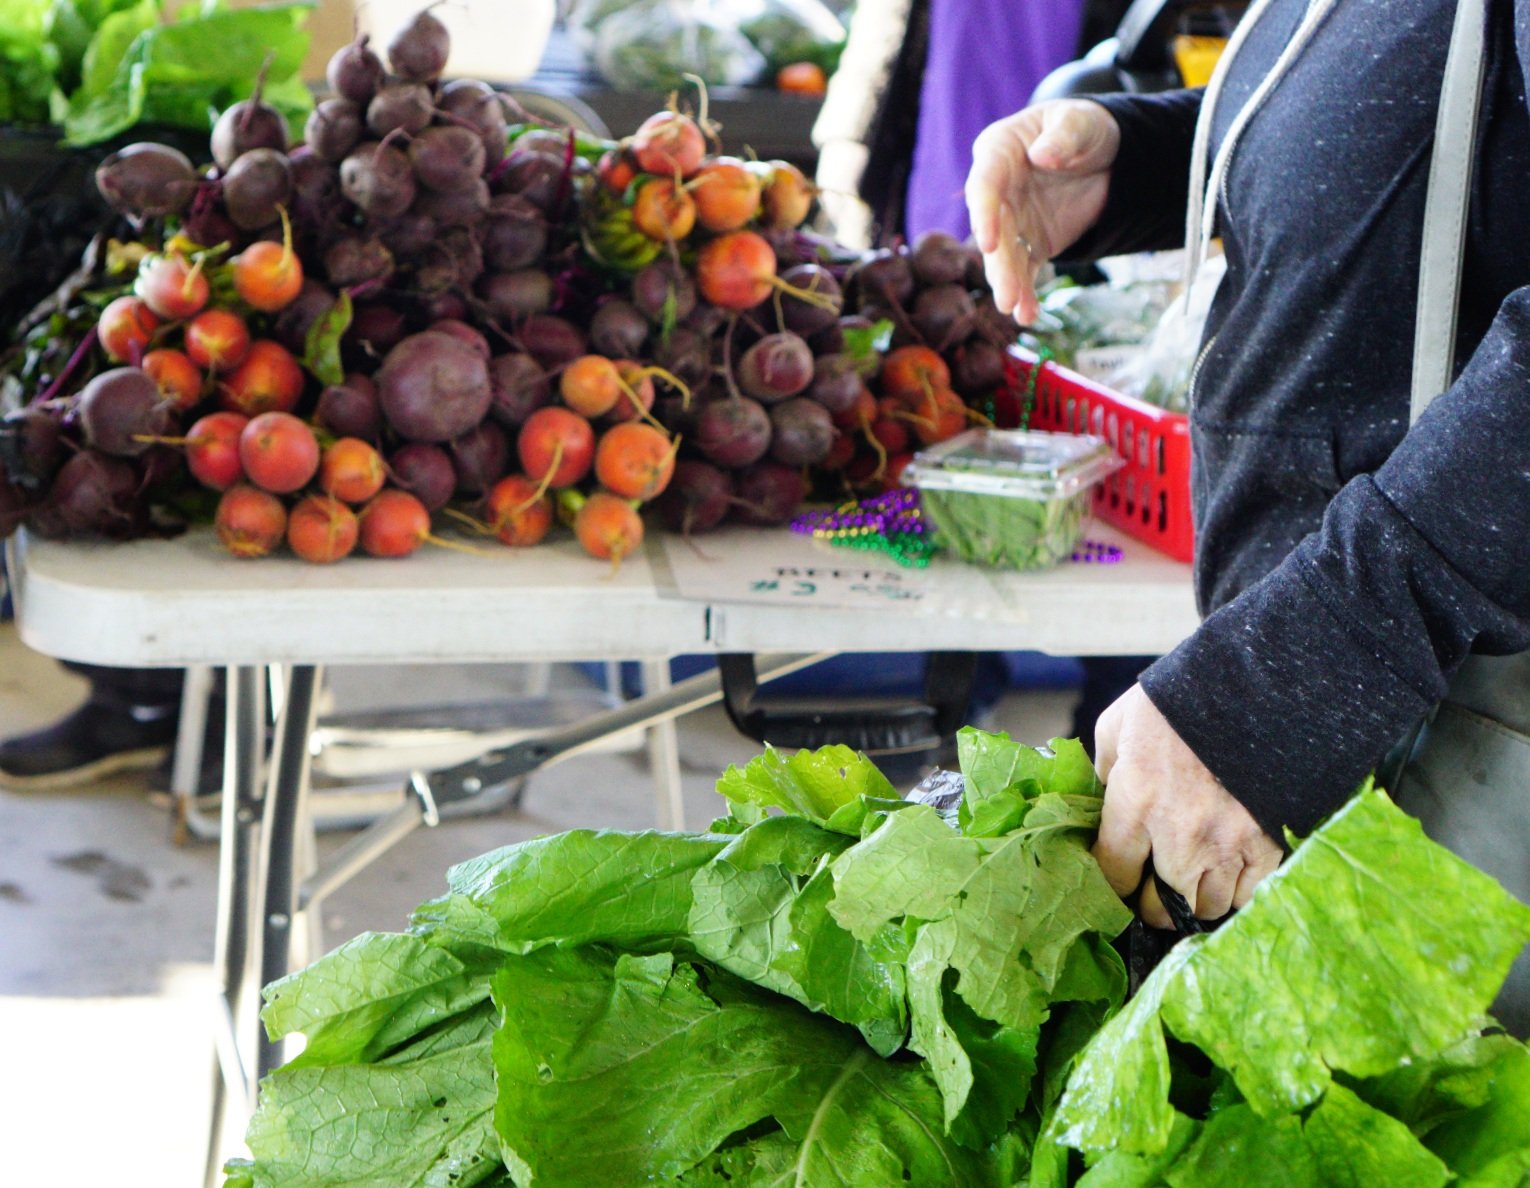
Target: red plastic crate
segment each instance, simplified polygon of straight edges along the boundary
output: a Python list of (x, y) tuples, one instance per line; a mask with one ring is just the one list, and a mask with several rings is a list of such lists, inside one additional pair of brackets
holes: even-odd
[[(1096, 488), (1094, 512), (1100, 518), (1177, 560), (1190, 561), (1193, 553), (1193, 523), (1190, 499), (1190, 439), (1188, 417), (1116, 392), (1077, 373), (1048, 362), (1040, 366), (1029, 425), (1035, 429), (1097, 435), (1110, 442), (1127, 464)], [(1025, 392), (1037, 356), (1012, 347), (1007, 365), (1016, 392)]]

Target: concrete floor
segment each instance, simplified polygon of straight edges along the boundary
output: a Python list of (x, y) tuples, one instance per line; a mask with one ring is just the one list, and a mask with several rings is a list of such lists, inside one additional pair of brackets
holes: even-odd
[[(110, 1181), (122, 1188), (170, 1188), (199, 1185), (212, 1076), (213, 940), (217, 850), (215, 842), (173, 843), (171, 815), (147, 773), (133, 773), (68, 793), (20, 793), (0, 787), (0, 1038), (0, 1185), (80, 1185)], [(323, 943), (329, 948), (367, 929), (399, 930), (412, 906), (442, 891), (448, 865), (504, 844), (577, 826), (645, 829), (657, 821), (654, 795), (642, 749), (578, 756), (532, 776), (521, 808), (446, 821), (435, 830), (419, 829), (324, 902)], [(418, 705), (508, 699), (525, 693), (527, 670), (509, 666), (333, 670), (328, 685), (336, 712), (384, 707), (402, 690)], [(47, 724), (80, 701), (84, 683), (23, 646), (9, 623), (0, 627), (0, 736)], [(686, 824), (697, 829), (718, 813), (715, 779), (728, 764), (749, 760), (759, 750), (712, 708), (678, 722)], [(1030, 742), (1065, 731), (1073, 696), (1066, 690), (1006, 696), (985, 724)], [(578, 670), (558, 668), (552, 682), (557, 689), (588, 692), (588, 679)], [(333, 829), (319, 834), (320, 857), (343, 843), (350, 834)]]

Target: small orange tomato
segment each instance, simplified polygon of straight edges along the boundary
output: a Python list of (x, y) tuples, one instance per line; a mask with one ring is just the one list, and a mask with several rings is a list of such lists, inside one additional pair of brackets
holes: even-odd
[(818, 97), (826, 94), (827, 76), (822, 67), (811, 61), (797, 61), (781, 67), (776, 76), (776, 89), (782, 92)]

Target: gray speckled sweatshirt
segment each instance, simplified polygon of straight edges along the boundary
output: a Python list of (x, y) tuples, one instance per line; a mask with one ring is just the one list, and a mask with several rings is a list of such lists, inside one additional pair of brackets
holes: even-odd
[[(1449, 676), (1470, 651), (1501, 654), (1530, 649), (1530, 126), (1525, 99), (1530, 53), (1530, 0), (1494, 0), (1463, 290), (1457, 378), (1412, 430), (1407, 427), (1419, 233), (1438, 92), (1454, 6), (1449, 0), (1341, 0), (1253, 118), (1235, 148), (1217, 217), (1229, 268), (1211, 313), (1192, 415), (1201, 629), (1143, 675), (1145, 691), (1199, 756), (1272, 835), (1313, 828), (1444, 692)], [(1182, 244), (1190, 134), (1201, 99), (1197, 91), (1103, 98), (1124, 130), (1107, 209), (1085, 247), (1096, 254)], [(1301, 20), (1305, 0), (1275, 0), (1234, 64), (1215, 115), (1213, 148)]]

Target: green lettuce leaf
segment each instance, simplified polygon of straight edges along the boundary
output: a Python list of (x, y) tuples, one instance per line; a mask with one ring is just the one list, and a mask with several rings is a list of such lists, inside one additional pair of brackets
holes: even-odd
[(964, 834), (990, 836), (1007, 831), (1001, 821), (974, 829), (971, 824), (974, 816), (986, 808), (990, 815), (996, 811), (985, 804), (991, 800), (1014, 802), (1016, 798), (1028, 800), (1048, 791), (1064, 796), (1099, 797), (1101, 790), (1092, 761), (1078, 740), (1053, 738), (1044, 751), (1014, 741), (1005, 733), (984, 732), (968, 726), (957, 732), (958, 762), (966, 783), (960, 820)]
[(877, 1187), (904, 1182), (971, 1188), (997, 1183), (987, 1156), (963, 1150), (939, 1136), (940, 1095), (920, 1065), (880, 1060), (848, 1029), (713, 969), (675, 961), (668, 953), (639, 957), (587, 947), (576, 950), (549, 949), (506, 961), (493, 985), (503, 1018), (493, 1046), (500, 1093), (495, 1117), (507, 1165), (519, 1184), (580, 1188), (678, 1177), (709, 1159), (717, 1167), (719, 1147), (743, 1145), (777, 1127), (792, 1143), (776, 1138), (752, 1155), (730, 1157), (767, 1177), (789, 1165), (792, 1183)]
[(48, 10), (46, 21), (48, 37), (58, 52), (58, 83), (61, 90), (68, 92), (79, 86), (81, 65), (91, 41), (107, 18), (115, 13), (135, 6), (138, 0), (50, 0), (44, 5)]
[(852, 844), (850, 839), (795, 816), (773, 816), (756, 823), (696, 874), (692, 883), (694, 902), (687, 927), (696, 951), (730, 972), (858, 1028), (876, 1051), (889, 1056), (904, 1044), (907, 1028), (902, 967), (877, 960), (829, 914), (834, 888), (826, 860)]
[(676, 1182), (685, 1186), (726, 1184), (733, 1188), (794, 1188), (797, 1183), (797, 1168), (798, 1147), (784, 1131), (774, 1130), (745, 1142), (716, 1151), (681, 1175)]
[(789, 755), (770, 747), (744, 767), (730, 766), (718, 780), (717, 791), (729, 801), (734, 819), (747, 822), (763, 818), (767, 809), (775, 808), (848, 833), (859, 832), (859, 819), (852, 828), (831, 820), (837, 813), (854, 805), (861, 796), (897, 802), (898, 792), (870, 759), (846, 746), (829, 746), (814, 750), (802, 749)]
[(86, 46), (80, 62), (80, 85), (74, 94), (105, 94), (111, 87), (121, 64), (137, 37), (160, 24), (160, 9), (155, 0), (137, 0), (105, 16)]
[(1035, 1027), (1045, 1020), (1070, 948), (1088, 932), (1114, 937), (1130, 923), (1130, 914), (1111, 890), (1088, 851), (1082, 831), (1056, 828), (1019, 832), (1000, 838), (969, 838), (952, 832), (929, 806), (916, 805), (888, 817), (865, 841), (833, 861), (836, 895), (831, 910), (840, 923), (865, 942), (883, 926), (902, 916), (928, 925), (950, 920), (950, 966), (961, 973), (956, 991), (982, 1017), (1015, 1028)]
[[(1379, 1077), (1349, 1084), (1368, 1103), (1405, 1122), (1416, 1133), (1427, 1136), (1436, 1125), (1486, 1105), (1493, 1098), (1495, 1085), (1506, 1074), (1512, 1081), (1514, 1065), (1525, 1056), (1525, 1046), (1508, 1035), (1474, 1035), (1441, 1053), (1435, 1060), (1411, 1062)], [(1525, 1135), (1530, 1135), (1530, 1112), (1524, 1130)], [(1526, 1095), (1525, 1110), (1530, 1111), (1530, 1095)]]
[[(1074, 969), (1069, 955), (1092, 934), (1112, 938), (1129, 923), (1130, 914), (1104, 880), (1061, 796), (1051, 796), (1040, 825), (998, 838), (966, 837), (953, 831), (932, 807), (918, 804), (886, 817), (867, 838), (832, 861), (835, 895), (830, 911), (846, 929), (873, 948), (891, 926), (915, 934), (907, 959), (913, 1049), (927, 1057), (944, 1099), (944, 1123), (967, 1142), (984, 1141), (1024, 1102), (1041, 1026), (1069, 986), (1092, 998), (1100, 986), (1119, 1000), (1125, 977), (1087, 976), (1088, 960)], [(1023, 1076), (1021, 1082), (988, 1083), (975, 1093), (980, 1077), (947, 1002), (948, 970), (956, 975), (954, 993), (975, 1018), (995, 1027), (987, 1056), (1005, 1076)], [(983, 1099), (975, 1111), (963, 1112), (975, 1096)]]
[(1192, 937), (1173, 947), (1122, 1010), (1107, 1022), (1077, 1057), (1045, 1142), (1055, 1142), (1091, 1154), (1118, 1150), (1134, 1156), (1155, 1156), (1165, 1149), (1175, 1128), (1175, 1113), (1169, 1102), (1171, 1074), (1169, 1055), (1161, 1015), (1164, 997), (1176, 990), (1180, 972), (1205, 944), (1206, 937)]
[(0, 0), (0, 123), (41, 124), (49, 119), (50, 103), (60, 65), (60, 52), (49, 36), (49, 0)]
[(412, 918), (411, 931), (456, 953), (481, 948), (520, 954), (546, 944), (574, 945), (599, 941), (632, 948), (667, 947), (685, 936), (692, 903), (691, 881), (695, 873), (734, 839), (722, 835), (574, 830), (505, 847), (452, 867), (448, 872), (449, 894), (420, 906)]
[(1242, 1103), (1214, 1112), (1194, 1141), (1169, 1167), (1164, 1178), (1171, 1188), (1202, 1188), (1210, 1184), (1236, 1183), (1257, 1188), (1369, 1188), (1439, 1188), (1451, 1180), (1451, 1173), (1402, 1123), (1369, 1106), (1335, 1082), (1305, 1120), (1297, 1113), (1266, 1119)]
[(1530, 1048), (1508, 1036), (1487, 1037), (1473, 1056), (1483, 1062), (1465, 1073), (1438, 1078), (1434, 1093), (1454, 1096), (1466, 1109), (1440, 1121), (1427, 1132), (1424, 1143), (1467, 1183), (1492, 1188), (1523, 1185), (1530, 1177)]
[[(1174, 1126), (1166, 1034), (1195, 1045), (1232, 1076), (1248, 1107), (1236, 1115), (1282, 1120), (1259, 1142), (1281, 1143), (1287, 1117), (1322, 1100), (1333, 1118), (1350, 1118), (1347, 1090), (1333, 1090), (1335, 1072), (1357, 1079), (1384, 1077), (1409, 1064), (1430, 1063), (1479, 1027), (1509, 965), (1530, 936), (1530, 909), (1512, 899), (1499, 885), (1424, 837), (1418, 823), (1396, 809), (1381, 791), (1365, 790), (1299, 847), (1284, 867), (1262, 883), (1248, 906), (1217, 932), (1177, 944), (1123, 1011), (1104, 1026), (1077, 1061), (1048, 1136), (1087, 1154), (1115, 1150), (1150, 1156), (1162, 1151)], [(1209, 1147), (1219, 1140), (1209, 1125), (1199, 1141)]]
[(1202, 1124), (1176, 1111), (1168, 1139), (1163, 1150), (1154, 1156), (1132, 1155), (1120, 1150), (1110, 1152), (1089, 1168), (1076, 1182), (1078, 1188), (1158, 1188), (1165, 1183), (1170, 1172), (1200, 1132)]
[(289, 1188), (297, 1184), (385, 1184), (399, 1188), (455, 1188), (486, 1183), (503, 1169), (493, 1124), (495, 1082), (490, 1050), (493, 1036), (480, 1013), (465, 1016), (444, 1035), (437, 1035), (420, 1058), (373, 1064), (342, 1064), (319, 1068), (286, 1066), (263, 1080), (259, 1105), (245, 1136), (252, 1158), (231, 1182), (258, 1188)]
[(299, 1032), (308, 1037), (303, 1051), (288, 1067), (316, 1066), (370, 1061), (419, 1032), (487, 1000), (488, 988), (484, 970), (472, 969), (454, 956), (413, 936), (372, 932), (360, 935), (308, 966), (265, 987), (262, 1019), (273, 1040)]
[(1252, 1108), (1267, 1115), (1303, 1107), (1322, 1095), (1334, 1069), (1362, 1078), (1382, 1074), (1407, 1061), (1431, 1058), (1478, 1027), (1515, 957), (1530, 939), (1530, 908), (1516, 901), (1495, 881), (1424, 837), (1420, 826), (1379, 791), (1368, 791), (1343, 808), (1259, 888), (1254, 902), (1208, 942), (1164, 1002), (1165, 1021), (1177, 1036), (1198, 1046), (1233, 1075)]
[(191, 10), (174, 23), (146, 22), (146, 0), (134, 8), (107, 16), (83, 57), (81, 84), (71, 95), (64, 123), (66, 144), (85, 145), (109, 139), (143, 121), (209, 129), (218, 111), (251, 94), (269, 53), (271, 60), (262, 97), (285, 116), (296, 138), (314, 101), (299, 75), (309, 39), (303, 25), (314, 0), (291, 0), (232, 11), (209, 5)]
[(1368, 1188), (1382, 1184), (1403, 1188), (1438, 1188), (1453, 1177), (1444, 1164), (1421, 1143), (1405, 1124), (1371, 1107), (1344, 1086), (1331, 1082), (1323, 1097), (1304, 1122), (1303, 1135), (1312, 1150), (1318, 1174), (1313, 1188)]
[(1242, 1188), (1311, 1188), (1319, 1171), (1309, 1146), (1304, 1140), (1299, 1116), (1287, 1115), (1273, 1119), (1263, 1119), (1245, 1104), (1225, 1108), (1206, 1121), (1188, 1150), (1173, 1162), (1164, 1179), (1171, 1188), (1199, 1188), (1219, 1184), (1237, 1184)]

